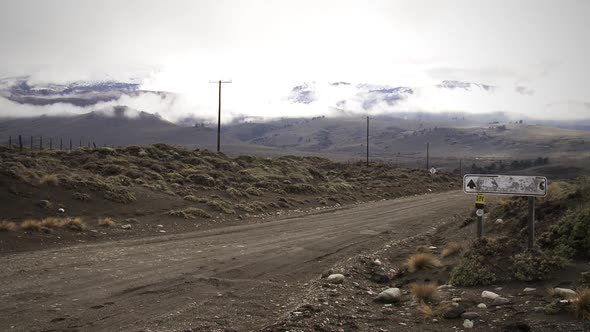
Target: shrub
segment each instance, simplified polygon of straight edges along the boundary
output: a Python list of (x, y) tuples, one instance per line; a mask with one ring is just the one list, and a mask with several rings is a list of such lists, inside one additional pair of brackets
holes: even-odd
[(89, 201), (91, 199), (90, 195), (89, 195), (85, 193), (78, 192), (74, 192), (73, 194), (73, 198), (80, 201)]
[(134, 194), (130, 191), (124, 189), (118, 188), (112, 188), (104, 194), (104, 198), (111, 201), (124, 204), (136, 201), (136, 198)]
[(3, 220), (1, 221), (0, 222), (0, 232), (13, 231), (14, 231), (18, 228), (17, 227), (16, 223), (4, 220)]
[(82, 231), (86, 229), (86, 225), (82, 222), (81, 218), (67, 218), (63, 224), (62, 227), (64, 227), (73, 231)]
[(113, 219), (109, 217), (105, 217), (103, 218), (99, 218), (97, 223), (98, 223), (99, 226), (106, 227), (110, 227), (114, 225), (116, 223), (112, 220)]
[(38, 183), (41, 185), (45, 185), (45, 184), (54, 186), (58, 185), (59, 181), (57, 175), (53, 174), (44, 174), (39, 178)]
[(534, 281), (547, 279), (554, 272), (564, 267), (565, 263), (564, 259), (560, 257), (547, 255), (540, 253), (523, 253), (515, 255), (512, 259), (512, 268), (515, 278), (521, 281)]
[(572, 300), (574, 312), (577, 318), (584, 320), (590, 320), (590, 289), (586, 288), (576, 290), (576, 296)]
[(186, 219), (196, 219), (197, 217), (204, 218), (211, 218), (211, 215), (200, 209), (192, 207), (189, 207), (189, 208), (177, 210), (172, 210), (167, 212), (168, 215), (174, 217), (180, 217)]
[(188, 201), (195, 202), (199, 202), (200, 200), (197, 196), (191, 195), (187, 195), (183, 197), (183, 199)]
[(573, 253), (577, 255), (586, 257), (590, 255), (590, 208), (584, 208), (568, 212), (557, 224), (551, 226), (549, 230), (541, 236), (540, 241), (545, 243), (550, 248), (555, 248), (564, 253)]
[(208, 187), (212, 187), (215, 186), (215, 179), (214, 179), (210, 176), (206, 174), (189, 174), (191, 175), (187, 176), (187, 180), (193, 183), (201, 185)]
[(263, 194), (264, 193), (260, 190), (254, 187), (250, 187), (245, 190), (245, 191), (247, 194), (255, 196), (262, 196)]
[(411, 294), (419, 301), (428, 302), (436, 301), (439, 297), (438, 289), (436, 283), (427, 283), (421, 284), (415, 283), (411, 285)]
[(464, 245), (460, 243), (456, 242), (449, 242), (445, 247), (442, 252), (442, 257), (447, 257), (452, 256), (458, 254), (464, 250)]
[(235, 198), (236, 197), (248, 197), (248, 194), (237, 189), (232, 187), (230, 187), (226, 189), (226, 192), (231, 196)]
[(463, 257), (457, 265), (451, 272), (450, 279), (450, 283), (455, 286), (468, 286), (489, 285), (495, 283), (497, 278), (495, 274), (488, 269), (484, 259), (486, 257), (472, 253), (468, 253)]
[(315, 193), (317, 192), (317, 189), (311, 185), (307, 184), (289, 184), (284, 187), (285, 192), (290, 193), (296, 194)]
[(428, 253), (418, 253), (409, 257), (406, 262), (405, 266), (410, 272), (414, 272), (421, 269), (432, 268), (441, 266), (441, 263), (437, 257), (432, 254)]
[(427, 320), (431, 319), (435, 317), (435, 314), (433, 309), (430, 305), (423, 303), (416, 308), (416, 310), (418, 314), (423, 320)]
[(28, 231), (40, 231), (41, 229), (41, 225), (39, 221), (31, 219), (30, 219), (23, 221), (21, 224), (21, 229)]
[(213, 199), (215, 200), (208, 200), (206, 204), (212, 209), (216, 211), (228, 214), (232, 214), (236, 212), (232, 209), (232, 208), (231, 204), (223, 200), (217, 199)]

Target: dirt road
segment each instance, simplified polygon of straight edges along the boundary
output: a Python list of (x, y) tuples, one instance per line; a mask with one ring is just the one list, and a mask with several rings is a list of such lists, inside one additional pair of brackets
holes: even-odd
[(249, 331), (257, 329), (290, 310), (289, 303), (305, 283), (338, 260), (382, 245), (385, 241), (400, 239), (430, 230), (436, 220), (457, 214), (471, 206), (471, 198), (458, 191), (370, 203), (328, 212), (258, 224), (235, 226), (212, 230), (132, 240), (122, 240), (0, 256), (0, 331), (225, 331)]

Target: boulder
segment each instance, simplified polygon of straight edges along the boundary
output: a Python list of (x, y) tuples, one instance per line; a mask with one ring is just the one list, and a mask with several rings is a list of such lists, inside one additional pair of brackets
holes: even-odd
[(482, 298), (490, 299), (492, 300), (500, 296), (500, 295), (490, 291), (483, 291), (481, 295)]
[(497, 297), (492, 301), (492, 305), (499, 306), (509, 304), (512, 302), (510, 299), (503, 297)]
[(53, 205), (52, 204), (49, 200), (41, 200), (37, 203), (37, 207), (38, 206), (42, 208), (49, 208)]
[(462, 314), (461, 313), (461, 318), (471, 320), (479, 319), (480, 318), (480, 314), (476, 312), (466, 312)]
[(456, 319), (461, 317), (461, 316), (465, 311), (465, 309), (463, 307), (459, 306), (453, 306), (445, 311), (443, 314), (443, 318), (448, 319)]
[(389, 304), (393, 303), (397, 303), (401, 301), (401, 292), (399, 288), (389, 288), (379, 293), (375, 300), (377, 302)]
[(345, 276), (341, 274), (332, 274), (327, 277), (327, 281), (330, 283), (336, 284), (340, 284), (344, 282)]
[(554, 288), (554, 292), (557, 296), (558, 295), (565, 297), (574, 296), (576, 295), (576, 292), (574, 290), (565, 288)]
[(474, 324), (473, 321), (469, 320), (470, 319), (465, 319), (463, 325), (465, 328), (469, 329), (473, 328)]

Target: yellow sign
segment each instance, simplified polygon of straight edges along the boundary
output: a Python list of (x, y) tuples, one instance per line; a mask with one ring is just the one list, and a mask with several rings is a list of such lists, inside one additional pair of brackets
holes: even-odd
[(485, 195), (479, 194), (478, 193), (475, 197), (475, 203), (478, 204), (485, 204)]

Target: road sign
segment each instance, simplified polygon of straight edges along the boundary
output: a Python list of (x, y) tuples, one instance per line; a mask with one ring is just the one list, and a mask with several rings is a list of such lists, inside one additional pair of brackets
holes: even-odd
[(482, 217), (484, 214), (484, 210), (482, 209), (478, 209), (476, 210), (476, 214), (478, 217)]
[(478, 204), (485, 204), (485, 195), (481, 194), (477, 194), (475, 199), (475, 203)]
[(463, 180), (463, 189), (466, 194), (487, 194), (502, 195), (525, 196), (545, 196), (547, 189), (547, 178), (538, 176), (521, 176), (499, 175), (489, 175), (467, 174)]

